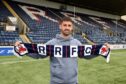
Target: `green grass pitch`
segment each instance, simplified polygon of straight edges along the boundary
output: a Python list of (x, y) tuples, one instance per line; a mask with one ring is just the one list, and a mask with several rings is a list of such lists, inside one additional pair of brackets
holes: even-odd
[[(101, 56), (91, 60), (79, 59), (78, 58), (79, 72), (79, 77), (78, 75), (79, 80), (79, 84), (126, 84), (126, 50), (115, 50), (111, 52), (111, 58), (110, 63), (106, 63), (104, 58), (102, 57)], [(26, 56), (21, 59), (18, 58), (14, 56), (10, 56), (6, 57), (4, 56), (0, 56), (0, 84), (49, 84), (50, 77), (49, 64), (49, 60), (48, 58), (37, 60), (30, 58)]]

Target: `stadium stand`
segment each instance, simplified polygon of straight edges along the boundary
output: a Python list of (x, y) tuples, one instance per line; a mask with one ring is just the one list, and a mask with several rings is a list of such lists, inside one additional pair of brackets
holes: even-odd
[[(21, 40), (19, 36), (18, 31), (5, 31), (4, 29), (5, 25), (0, 25), (0, 45), (7, 45), (5, 46), (13, 45), (16, 40)], [(1, 0), (0, 1), (0, 23), (3, 24), (3, 23), (6, 24), (7, 20), (8, 15), (9, 16), (13, 16), (5, 6), (2, 2)]]
[[(61, 10), (44, 7), (37, 6), (28, 4), (19, 3), (15, 2), (16, 3), (8, 2), (9, 4), (14, 10), (23, 20), (26, 23), (30, 29), (26, 34), (29, 39), (30, 39), (32, 43), (44, 43), (53, 38), (54, 38), (57, 33), (59, 33), (58, 20), (62, 18), (65, 15), (62, 13), (74, 14), (74, 13), (66, 11), (61, 11)], [(120, 21), (118, 21), (118, 24), (116, 20), (109, 19), (93, 16), (82, 14), (76, 13), (76, 16), (78, 16), (82, 19), (81, 20), (77, 19), (74, 21), (76, 29), (80, 32), (79, 34), (75, 32), (73, 36), (78, 39), (83, 43), (87, 43), (84, 39), (82, 35), (83, 32), (87, 38), (91, 41), (95, 43), (103, 43), (108, 42), (113, 44), (118, 43), (125, 43), (126, 41), (126, 32), (125, 34), (126, 29), (126, 25), (124, 24)], [(28, 11), (32, 11), (33, 15), (37, 18), (35, 19), (29, 16)], [(24, 6), (26, 9), (28, 10), (24, 10)], [(41, 13), (41, 15), (39, 14), (36, 13)]]
[[(20, 6), (16, 4), (12, 4), (10, 3), (11, 6), (16, 12), (25, 22), (29, 27), (30, 29), (30, 31), (25, 34), (30, 38), (30, 39), (32, 42), (33, 43), (44, 43), (53, 38), (54, 38), (57, 33), (59, 33), (60, 30), (59, 29), (58, 23), (57, 23), (59, 19), (58, 17), (59, 16), (60, 17), (58, 14), (57, 14), (58, 16), (55, 15), (53, 14), (48, 10), (47, 9), (47, 8), (42, 7), (38, 7), (41, 9), (45, 11), (46, 11), (46, 15), (48, 15), (48, 17), (44, 16), (38, 16), (36, 15), (39, 20), (34, 20), (29, 17), (20, 7)], [(73, 35), (76, 37), (84, 43), (86, 42), (82, 37), (81, 35)], [(50, 20), (49, 21), (49, 17), (56, 19), (56, 21)], [(32, 5), (31, 7), (33, 7)], [(29, 9), (30, 11), (30, 8)]]

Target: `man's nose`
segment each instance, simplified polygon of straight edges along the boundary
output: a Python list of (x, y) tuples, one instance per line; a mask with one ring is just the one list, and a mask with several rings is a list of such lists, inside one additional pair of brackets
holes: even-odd
[(65, 27), (64, 31), (65, 30), (70, 30), (70, 28), (69, 27)]
[(64, 28), (69, 29), (69, 27), (67, 26)]

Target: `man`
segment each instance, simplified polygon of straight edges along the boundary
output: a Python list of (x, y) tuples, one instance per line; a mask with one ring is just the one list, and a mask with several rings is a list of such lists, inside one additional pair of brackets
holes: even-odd
[[(78, 84), (78, 61), (76, 57), (74, 58), (58, 58), (50, 57), (50, 69), (51, 77), (50, 84)], [(63, 18), (60, 22), (59, 20), (59, 27), (61, 31), (61, 33), (56, 35), (56, 37), (46, 43), (46, 44), (51, 45), (81, 45), (81, 42), (74, 38), (73, 38), (71, 34), (72, 34), (73, 30), (73, 24), (72, 20), (68, 17)], [(16, 42), (15, 45), (16, 46), (20, 44), (20, 42)], [(110, 46), (106, 43), (105, 45), (108, 47)], [(31, 55), (29, 55), (34, 57), (35, 56), (37, 55)]]

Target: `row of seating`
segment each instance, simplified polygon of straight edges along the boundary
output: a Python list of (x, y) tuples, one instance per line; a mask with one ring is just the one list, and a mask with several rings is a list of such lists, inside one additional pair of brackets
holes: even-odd
[[(107, 42), (115, 44), (116, 43), (125, 43), (126, 41), (126, 25), (125, 25), (120, 21), (119, 20), (118, 24), (114, 22), (117, 20), (113, 20), (99, 17), (93, 16), (77, 13), (76, 12), (76, 16), (78, 16), (84, 21), (77, 20), (75, 20), (79, 22), (75, 22), (74, 21), (75, 25), (81, 33), (79, 34), (78, 33), (74, 33), (74, 37), (81, 41), (83, 43), (87, 43), (84, 39), (81, 34), (82, 33), (85, 33), (88, 38), (95, 43), (103, 43)], [(44, 43), (53, 38), (54, 38), (56, 34), (60, 32), (59, 28), (58, 23), (52, 20), (51, 20), (47, 18), (51, 18), (57, 20), (57, 21), (64, 16), (61, 12), (64, 12), (64, 11), (53, 9), (45, 7), (41, 7), (37, 6), (37, 7), (33, 5), (29, 5), (27, 4), (26, 6), (38, 8), (46, 12), (46, 14), (42, 16), (38, 15), (37, 14), (37, 18), (39, 18), (39, 21), (37, 20), (32, 19), (20, 6), (24, 6), (26, 4), (24, 4), (9, 2), (10, 5), (15, 11), (24, 21), (29, 27), (30, 29), (30, 31), (26, 33), (27, 37), (34, 43)], [(66, 14), (67, 13), (74, 14), (71, 12), (65, 11)], [(103, 25), (105, 24), (108, 26)], [(112, 34), (112, 35), (110, 34), (111, 32)], [(104, 24), (102, 23), (103, 22), (104, 22)], [(101, 22), (99, 21), (103, 21)]]

